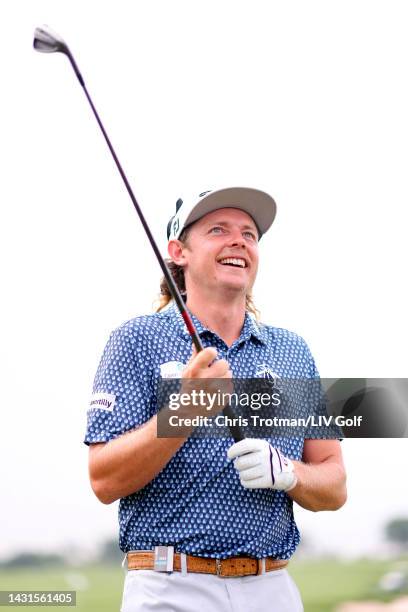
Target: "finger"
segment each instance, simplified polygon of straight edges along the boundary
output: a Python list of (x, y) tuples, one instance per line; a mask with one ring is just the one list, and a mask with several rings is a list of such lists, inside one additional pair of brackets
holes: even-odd
[(241, 481), (242, 486), (247, 489), (252, 489), (265, 488), (269, 485), (267, 485), (265, 477), (262, 477), (247, 481)]
[(262, 465), (257, 465), (257, 466), (244, 470), (239, 474), (241, 482), (247, 482), (256, 479), (258, 479), (264, 476), (264, 466)]
[(261, 453), (257, 452), (253, 452), (240, 456), (234, 460), (234, 467), (240, 472), (247, 469), (252, 468), (262, 463)]
[(201, 369), (206, 369), (214, 360), (217, 356), (217, 352), (215, 348), (211, 347), (208, 347), (197, 353), (196, 349), (194, 347), (192, 356), (188, 365), (190, 370), (194, 373)]
[(227, 360), (221, 359), (212, 364), (208, 373), (211, 378), (222, 378), (226, 377), (228, 378), (232, 377), (232, 373), (230, 369)]
[(236, 443), (230, 447), (227, 453), (228, 458), (231, 460), (243, 454), (251, 452), (260, 450), (264, 447), (265, 441), (260, 439), (252, 438), (247, 438)]

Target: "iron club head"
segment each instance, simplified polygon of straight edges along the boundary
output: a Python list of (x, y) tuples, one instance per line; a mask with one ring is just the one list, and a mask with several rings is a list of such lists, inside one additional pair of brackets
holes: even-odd
[(68, 46), (61, 36), (52, 31), (47, 25), (35, 29), (33, 45), (34, 49), (43, 53), (50, 53), (61, 52), (67, 56), (73, 68), (82, 87), (85, 87), (83, 78)]
[(60, 52), (68, 54), (68, 49), (67, 45), (63, 39), (59, 35), (52, 31), (49, 27), (44, 25), (35, 29), (33, 45), (35, 50), (45, 53), (49, 53)]

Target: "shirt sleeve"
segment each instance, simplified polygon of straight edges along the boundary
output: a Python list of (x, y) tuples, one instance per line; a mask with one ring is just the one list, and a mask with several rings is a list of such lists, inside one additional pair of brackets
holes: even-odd
[(133, 330), (126, 323), (111, 334), (105, 348), (96, 373), (93, 388), (93, 392), (87, 415), (87, 424), (84, 443), (88, 445), (92, 443), (106, 442), (117, 437), (130, 430), (136, 428), (148, 420), (155, 412), (154, 390), (151, 378), (149, 364), (149, 352), (141, 330)]

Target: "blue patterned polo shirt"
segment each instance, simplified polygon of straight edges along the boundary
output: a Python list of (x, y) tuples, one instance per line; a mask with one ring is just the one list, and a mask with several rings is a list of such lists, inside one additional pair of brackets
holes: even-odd
[[(232, 438), (193, 438), (188, 439), (156, 477), (142, 489), (120, 500), (119, 511), (120, 547), (123, 551), (152, 549), (155, 545), (174, 545), (176, 550), (187, 554), (219, 558), (243, 555), (259, 558), (270, 556), (288, 560), (301, 539), (294, 519), (292, 501), (286, 493), (269, 489), (250, 490), (243, 488), (232, 462), (227, 460), (227, 450), (234, 443)], [(111, 334), (101, 359), (94, 382), (93, 401), (89, 410), (85, 443), (89, 444), (109, 441), (146, 422), (157, 412), (157, 383), (168, 362), (187, 363), (192, 353), (192, 342), (176, 306), (172, 303), (165, 311), (135, 318), (123, 324)], [(230, 346), (193, 316), (193, 320), (204, 346), (216, 347), (219, 358), (227, 359), (234, 378), (254, 378), (266, 365), (280, 377), (314, 378), (318, 376), (312, 356), (304, 340), (293, 332), (256, 323), (247, 312), (239, 338)], [(303, 438), (287, 437), (276, 442), (271, 436), (268, 440), (291, 459), (302, 460)], [(109, 396), (114, 400), (114, 408), (110, 408)]]

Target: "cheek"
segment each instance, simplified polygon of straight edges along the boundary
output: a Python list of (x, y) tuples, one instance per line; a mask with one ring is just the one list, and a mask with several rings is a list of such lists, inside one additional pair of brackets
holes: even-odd
[(191, 258), (189, 262), (191, 271), (196, 271), (199, 275), (200, 271), (207, 270), (214, 265), (214, 259), (209, 255), (205, 249), (200, 249), (199, 251), (197, 250)]
[(258, 268), (259, 260), (259, 256), (258, 249), (251, 251), (251, 258), (253, 269), (256, 271)]

